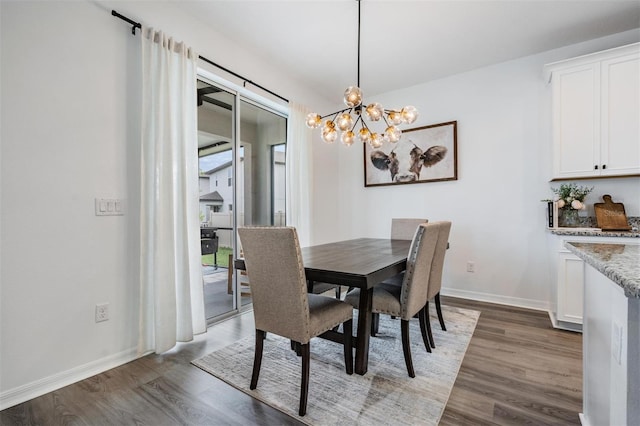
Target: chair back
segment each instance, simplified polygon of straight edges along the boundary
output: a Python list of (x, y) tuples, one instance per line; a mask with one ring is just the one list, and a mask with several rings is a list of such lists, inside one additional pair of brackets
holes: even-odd
[(238, 230), (244, 254), (244, 258), (250, 284), (256, 329), (277, 334), (304, 344), (311, 338), (309, 328), (309, 306), (305, 273), (296, 229), (292, 227), (242, 227)]
[(428, 300), (429, 300), (441, 291), (442, 280), (444, 261), (450, 234), (452, 223), (449, 221), (434, 222), (440, 225), (437, 244), (436, 246), (430, 273), (428, 296)]
[(437, 242), (440, 225), (427, 223), (423, 223), (416, 229), (407, 260), (407, 265), (402, 284), (400, 303), (401, 303), (401, 319), (409, 320), (425, 306), (427, 299), (430, 272), (435, 249)]
[(412, 240), (415, 234), (418, 227), (423, 223), (427, 223), (429, 221), (426, 219), (410, 218), (392, 218), (391, 229), (391, 239), (402, 240)]

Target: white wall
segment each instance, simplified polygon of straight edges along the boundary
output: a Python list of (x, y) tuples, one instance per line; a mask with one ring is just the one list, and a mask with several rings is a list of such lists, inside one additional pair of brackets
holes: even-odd
[[(0, 410), (135, 358), (138, 331), (137, 208), (137, 94), (139, 90), (139, 36), (133, 37), (127, 23), (111, 16), (108, 4), (87, 1), (0, 2), (1, 28), (1, 186), (0, 291)], [(202, 54), (288, 98), (311, 105), (324, 102), (270, 64), (257, 62), (230, 40), (181, 14), (180, 9), (162, 2), (112, 2), (115, 10), (186, 41)], [(95, 197), (126, 199), (126, 216), (97, 217), (93, 214)], [(110, 321), (94, 323), (95, 304), (109, 302)]]
[[(542, 68), (545, 63), (634, 42), (640, 38), (638, 31), (633, 31), (488, 67), (366, 99), (379, 102), (386, 107), (401, 107), (407, 104), (414, 104), (422, 114), (413, 127), (455, 120), (458, 122), (458, 180), (397, 186), (364, 188), (361, 146), (354, 145), (350, 150), (340, 145), (334, 148), (340, 152), (339, 200), (340, 236), (346, 238), (359, 236), (388, 237), (391, 217), (426, 217), (432, 220), (449, 220), (453, 222), (450, 249), (447, 254), (443, 293), (542, 309), (546, 309), (550, 300), (551, 260), (546, 236), (544, 199), (551, 198), (551, 134), (550, 87), (543, 81)], [(640, 216), (640, 178), (617, 178), (613, 179), (581, 181), (577, 183), (596, 187), (586, 202), (593, 204), (605, 193), (625, 203), (628, 216)], [(466, 272), (466, 261), (475, 261), (475, 273)]]

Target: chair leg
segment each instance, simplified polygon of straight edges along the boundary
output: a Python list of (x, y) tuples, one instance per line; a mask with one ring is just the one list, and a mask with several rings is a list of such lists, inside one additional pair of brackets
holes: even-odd
[(424, 307), (425, 313), (425, 318), (427, 331), (429, 339), (432, 348), (436, 348), (435, 343), (432, 333), (430, 320), (429, 309), (429, 303), (428, 300)]
[(439, 291), (435, 296), (435, 301), (436, 309), (441, 328), (444, 331), (446, 331), (445, 323), (444, 322), (442, 313), (440, 300), (440, 296)]
[(412, 362), (411, 354), (410, 350), (409, 327), (409, 321), (405, 320), (401, 320), (401, 325), (402, 343), (405, 361), (409, 377), (415, 378), (415, 374)]
[(343, 335), (344, 355), (346, 372), (349, 376), (353, 374), (353, 359), (352, 336), (352, 319), (344, 322), (343, 325)]
[(252, 376), (250, 385), (250, 389), (252, 390), (256, 389), (260, 370), (263, 351), (264, 341), (266, 334), (264, 331), (256, 329), (255, 344), (255, 350), (253, 368)]
[(309, 343), (301, 345), (302, 358), (301, 391), (300, 398), (299, 415), (303, 417), (306, 413), (306, 411), (308, 394), (309, 378), (310, 348), (310, 344)]
[(380, 314), (378, 313), (372, 313), (371, 331), (370, 333), (372, 337), (375, 337), (379, 330), (379, 324)]
[(419, 322), (422, 336), (425, 347), (427, 351), (427, 352), (431, 353), (431, 347), (427, 333), (426, 324), (426, 312), (424, 306), (419, 312)]
[(337, 285), (335, 288), (335, 298), (339, 300), (341, 299), (341, 286)]

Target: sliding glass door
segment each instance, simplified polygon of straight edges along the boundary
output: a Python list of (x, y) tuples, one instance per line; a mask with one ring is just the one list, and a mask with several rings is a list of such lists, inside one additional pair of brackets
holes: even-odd
[(237, 274), (233, 268), (233, 259), (241, 255), (241, 246), (236, 231), (238, 226), (253, 225), (282, 225), (286, 224), (285, 189), (286, 117), (281, 112), (277, 112), (254, 100), (203, 78), (198, 83), (199, 178), (200, 182), (200, 210), (202, 258), (205, 296), (205, 312), (209, 321), (225, 318), (249, 305), (251, 301), (249, 278), (244, 274)]

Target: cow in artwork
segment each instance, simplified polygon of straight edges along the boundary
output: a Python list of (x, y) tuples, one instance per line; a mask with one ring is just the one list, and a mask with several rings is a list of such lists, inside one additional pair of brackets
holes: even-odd
[(425, 151), (410, 140), (401, 139), (387, 154), (381, 150), (375, 150), (371, 152), (370, 157), (371, 162), (375, 168), (384, 171), (389, 171), (390, 175), (390, 182), (397, 183), (405, 183), (418, 181), (423, 167), (429, 168), (442, 161), (445, 157), (447, 153), (447, 147), (439, 145), (431, 146)]

